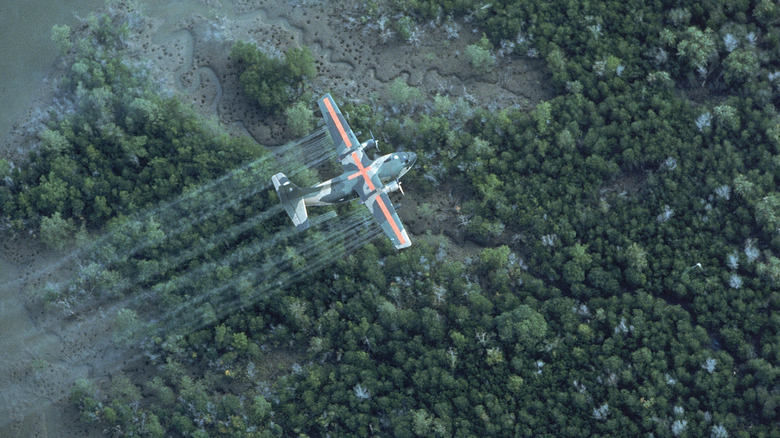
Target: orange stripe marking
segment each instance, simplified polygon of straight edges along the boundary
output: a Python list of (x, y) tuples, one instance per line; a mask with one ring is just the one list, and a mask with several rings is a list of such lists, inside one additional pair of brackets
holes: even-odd
[[(351, 148), (352, 144), (329, 99), (325, 98), (323, 101), (347, 149)], [(400, 230), (385, 204), (380, 195), (376, 195), (376, 201), (399, 241), (402, 245), (407, 243)], [(374, 191), (375, 187), (370, 178), (366, 169), (362, 164), (356, 152), (351, 155), (357, 166), (359, 171), (349, 176), (350, 180), (362, 175), (370, 191)]]
[(353, 179), (359, 176), (363, 176), (370, 191), (374, 191), (375, 187), (371, 180), (366, 168), (362, 164), (356, 152), (353, 152), (351, 156), (354, 161), (358, 167), (359, 171), (348, 176), (348, 179)]
[[(381, 197), (381, 194), (377, 194), (375, 199), (388, 222), (389, 222), (393, 230), (401, 245), (406, 244), (406, 240), (400, 230)], [(370, 191), (374, 191), (375, 187), (370, 178), (366, 169), (362, 164), (356, 151), (350, 155), (358, 167), (359, 171), (348, 176), (348, 179), (353, 179), (362, 175)]]
[(352, 144), (333, 107), (329, 98), (323, 99), (330, 116), (334, 122), (337, 129), (344, 142), (347, 149), (351, 148)]
[(401, 232), (383, 201), (379, 195), (377, 195), (376, 200), (380, 208), (389, 222), (396, 236), (399, 240), (400, 244), (405, 244), (406, 242)]

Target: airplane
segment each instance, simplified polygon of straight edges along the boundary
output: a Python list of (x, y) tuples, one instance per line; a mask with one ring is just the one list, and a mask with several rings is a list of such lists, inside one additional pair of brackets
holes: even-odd
[(375, 147), (378, 151), (378, 142), (373, 138), (362, 143), (359, 142), (329, 92), (319, 99), (318, 104), (330, 135), (336, 147), (338, 158), (345, 172), (336, 177), (309, 188), (301, 188), (292, 183), (282, 172), (272, 176), (272, 181), (282, 204), (298, 230), (305, 230), (310, 226), (306, 206), (315, 206), (328, 205), (348, 201), (359, 197), (362, 203), (367, 206), (386, 234), (397, 249), (405, 248), (411, 246), (411, 241), (387, 194), (399, 190), (403, 193), (399, 180), (414, 164), (417, 158), (416, 154), (409, 152), (396, 152), (371, 160), (363, 150), (367, 147)]

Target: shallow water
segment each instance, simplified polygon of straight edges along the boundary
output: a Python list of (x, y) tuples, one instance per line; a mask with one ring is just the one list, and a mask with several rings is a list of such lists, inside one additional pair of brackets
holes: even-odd
[[(86, 17), (91, 12), (105, 5), (107, 0), (0, 0), (0, 93), (0, 102), (4, 103), (0, 116), (0, 144), (4, 144), (15, 122), (33, 108), (33, 101), (45, 80), (52, 70), (58, 54), (57, 48), (50, 40), (51, 27), (60, 23), (74, 27), (79, 21), (79, 17)], [(208, 14), (234, 15), (231, 1), (210, 1), (207, 7), (202, 0), (144, 0), (136, 2), (145, 14), (163, 20), (156, 39), (178, 30), (177, 24), (192, 12)]]
[(22, 1), (2, 0), (0, 4), (0, 79), (0, 102), (4, 102), (0, 116), (0, 139), (4, 139), (17, 119), (30, 109), (32, 99), (50, 71), (58, 53), (57, 49), (50, 39), (50, 28), (56, 24), (65, 24), (73, 26), (78, 22), (77, 16), (86, 16), (91, 11), (103, 5), (105, 0), (26, 0)]

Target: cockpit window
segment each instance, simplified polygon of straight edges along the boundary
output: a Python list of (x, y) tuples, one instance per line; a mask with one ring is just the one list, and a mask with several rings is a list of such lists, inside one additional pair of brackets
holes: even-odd
[(394, 154), (387, 160), (400, 160), (400, 161), (403, 165), (407, 165), (410, 161), (409, 155), (405, 153), (400, 153), (402, 154)]

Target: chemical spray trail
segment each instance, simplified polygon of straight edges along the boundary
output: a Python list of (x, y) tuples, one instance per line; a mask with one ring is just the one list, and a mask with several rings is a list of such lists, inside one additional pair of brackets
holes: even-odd
[[(155, 322), (159, 331), (166, 333), (182, 330), (186, 333), (196, 330), (211, 322), (211, 318), (221, 319), (236, 309), (249, 307), (273, 292), (281, 291), (291, 282), (305, 278), (345, 255), (363, 246), (381, 234), (381, 230), (376, 226), (370, 213), (361, 208), (353, 211), (336, 221), (331, 221), (329, 229), (317, 230), (291, 242), (286, 239), (290, 231), (281, 233), (280, 238), (269, 242), (257, 242), (230, 255), (218, 266), (209, 266), (207, 271), (212, 273), (219, 268), (230, 268), (233, 261), (243, 260), (251, 255), (252, 259), (262, 261), (260, 267), (247, 268), (233, 272), (230, 280), (210, 289), (202, 291), (199, 295), (158, 318)], [(190, 274), (181, 279), (189, 284)], [(312, 219), (318, 224), (324, 222), (318, 218)]]
[[(271, 186), (269, 175), (279, 166), (291, 167), (296, 172), (309, 166), (316, 165), (336, 155), (327, 129), (323, 127), (306, 137), (296, 140), (276, 149), (275, 153), (282, 157), (275, 160), (273, 154), (268, 154), (229, 172), (217, 179), (189, 190), (172, 201), (160, 205), (112, 227), (109, 231), (85, 246), (69, 252), (58, 261), (49, 265), (45, 271), (38, 271), (33, 275), (44, 275), (75, 263), (81, 279), (88, 284), (95, 276), (111, 275), (112, 270), (127, 264), (130, 259), (144, 251), (177, 239), (197, 225), (241, 206), (242, 202), (269, 190)], [(166, 259), (158, 266), (126, 276), (119, 281), (102, 282), (102, 293), (108, 297), (116, 297), (154, 276), (154, 272), (172, 269), (212, 248), (222, 241), (229, 241), (239, 233), (259, 224), (281, 211), (281, 206), (276, 206), (233, 227), (230, 232), (211, 237), (208, 242), (198, 242), (194, 247), (186, 249), (186, 256)], [(47, 285), (47, 296), (67, 296), (67, 289), (74, 286), (69, 283)], [(73, 300), (62, 299), (58, 302), (72, 313), (77, 311), (77, 303)], [(14, 284), (6, 284), (2, 287), (10, 287)]]
[[(60, 268), (75, 259), (96, 258), (102, 265), (120, 262), (152, 245), (161, 243), (153, 239), (138, 237), (150, 231), (160, 230), (166, 238), (174, 238), (194, 225), (238, 204), (243, 200), (269, 189), (271, 185), (268, 176), (277, 166), (290, 166), (297, 172), (309, 166), (316, 165), (336, 155), (326, 129), (322, 127), (310, 135), (294, 141), (275, 149), (276, 159), (273, 154), (267, 154), (214, 180), (188, 190), (177, 198), (112, 226), (107, 232), (84, 245), (76, 248), (61, 257), (59, 261), (49, 264), (46, 269), (34, 274), (44, 275)], [(0, 287), (10, 287), (19, 283), (19, 279), (0, 285)], [(128, 241), (134, 241), (134, 246), (128, 247)]]
[[(0, 361), (0, 387), (4, 388), (4, 397), (0, 401), (0, 430), (5, 430), (13, 420), (27, 417), (45, 404), (56, 403), (67, 398), (74, 382), (81, 377), (97, 381), (105, 380), (131, 365), (157, 353), (148, 335), (159, 334), (163, 339), (186, 334), (222, 319), (233, 312), (248, 308), (260, 300), (283, 292), (285, 287), (316, 272), (382, 234), (370, 214), (361, 207), (337, 219), (334, 210), (312, 217), (312, 229), (302, 234), (289, 225), (268, 240), (257, 240), (226, 254), (223, 259), (210, 265), (186, 271), (177, 277), (176, 288), (197, 290), (196, 283), (213, 284), (220, 267), (234, 268), (231, 278), (222, 284), (198, 292), (175, 308), (166, 310), (155, 289), (163, 287), (162, 283), (145, 292), (97, 309), (91, 313), (65, 318), (49, 317), (44, 325), (47, 329), (23, 336), (18, 344), (25, 346), (25, 359), (7, 357)], [(127, 333), (120, 317), (128, 314), (138, 322), (138, 327)], [(162, 313), (146, 326), (141, 322), (151, 315), (148, 310), (157, 306)], [(244, 262), (250, 257), (265, 261), (251, 268)]]
[[(272, 172), (268, 154), (186, 193), (174, 200), (125, 222), (99, 239), (88, 248), (87, 255), (76, 259), (76, 251), (66, 256), (77, 261), (75, 280), (47, 284), (43, 291), (33, 291), (33, 294), (43, 295), (67, 316), (74, 317), (109, 305), (108, 301), (133, 308), (149, 296), (149, 291), (158, 291), (164, 288), (189, 286), (193, 279), (199, 279), (205, 270), (218, 267), (218, 263), (207, 263), (194, 272), (184, 268), (187, 280), (175, 286), (176, 281), (166, 281), (144, 288), (139, 288), (167, 275), (207, 252), (218, 250), (220, 246), (230, 247), (242, 235), (282, 212), (282, 207), (277, 203), (270, 208), (233, 225), (228, 229), (200, 240), (176, 254), (139, 261), (131, 258), (147, 249), (153, 249), (179, 237), (193, 226), (203, 222), (215, 215), (237, 205), (240, 200), (270, 187), (268, 175)], [(323, 128), (308, 136), (291, 143), (281, 148), (290, 152), (304, 151), (305, 156), (328, 157), (333, 149), (327, 131)], [(263, 245), (268, 247), (291, 233), (290, 228), (272, 237)], [(316, 219), (321, 222), (332, 217), (335, 213)], [(102, 296), (84, 299), (94, 291)], [(138, 290), (147, 292), (138, 295)]]
[[(329, 144), (329, 137), (322, 135), (328, 131), (322, 128), (310, 135), (287, 144), (276, 151), (282, 155), (281, 163), (277, 164), (270, 153), (226, 174), (216, 180), (188, 192), (171, 202), (162, 205), (148, 212), (141, 214), (117, 227), (89, 248), (98, 250), (112, 247), (126, 239), (135, 237), (141, 233), (159, 229), (165, 239), (175, 238), (179, 234), (225, 210), (237, 207), (242, 201), (269, 189), (271, 184), (267, 175), (271, 174), (273, 166), (300, 164), (307, 166), (315, 161), (319, 162), (336, 154), (324, 150)], [(123, 260), (145, 249), (150, 245), (159, 244), (159, 240), (146, 238), (134, 247), (100, 262), (108, 264)]]
[[(19, 348), (7, 350), (0, 361), (0, 432), (20, 430), (24, 421), (41, 408), (65, 400), (76, 378), (87, 378), (102, 381), (144, 358), (155, 354), (149, 335), (185, 334), (203, 327), (282, 291), (289, 284), (316, 272), (382, 234), (368, 212), (360, 207), (337, 219), (334, 210), (312, 215), (312, 229), (300, 234), (288, 223), (277, 201), (263, 211), (244, 217), (237, 213), (230, 217), (243, 218), (174, 254), (155, 260), (155, 254), (164, 243), (178, 240), (195, 228), (240, 209), (246, 210), (246, 201), (263, 194), (270, 198), (269, 179), (273, 162), (266, 156), (185, 193), (178, 198), (134, 217), (109, 231), (92, 244), (70, 253), (53, 264), (53, 270), (76, 267), (77, 281), (49, 284), (45, 292), (56, 298), (49, 301), (61, 310), (51, 309), (37, 320), (35, 330), (14, 333), (6, 342)], [(308, 137), (284, 147), (284, 167), (298, 170), (321, 164), (336, 154), (324, 127)], [(25, 291), (25, 282), (40, 276), (37, 270), (24, 280), (0, 285)], [(165, 291), (179, 297), (178, 304), (172, 308), (163, 300)], [(138, 266), (145, 267), (129, 275), (119, 273)], [(100, 297), (91, 294), (85, 284), (100, 290)], [(257, 230), (277, 230), (254, 237)], [(42, 290), (26, 290), (41, 297)]]

